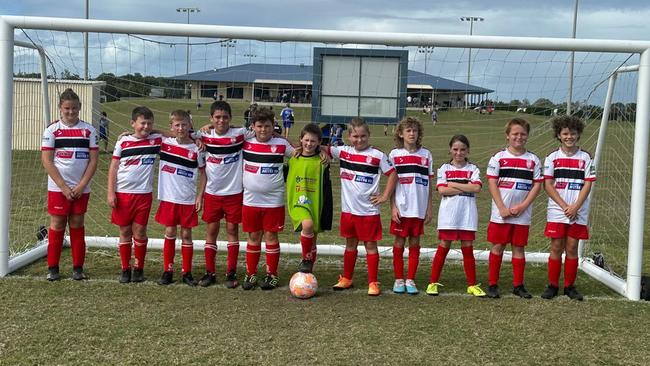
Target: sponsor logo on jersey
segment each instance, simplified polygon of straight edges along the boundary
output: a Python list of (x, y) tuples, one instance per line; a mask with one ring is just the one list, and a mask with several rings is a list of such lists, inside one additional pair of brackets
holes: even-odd
[(428, 179), (423, 178), (419, 177), (415, 177), (415, 184), (422, 185), (426, 187), (427, 185), (428, 187)]
[(62, 159), (69, 159), (73, 157), (73, 151), (66, 151), (62, 150), (56, 152), (56, 157)]
[(474, 193), (470, 193), (465, 192), (458, 194), (458, 196), (467, 197), (475, 197), (475, 194)]
[(412, 177), (400, 177), (399, 179), (399, 183), (402, 184), (412, 184), (414, 180), (414, 177), (410, 176)]
[(260, 167), (252, 165), (246, 163), (244, 167), (245, 171), (252, 173), (257, 173)]
[(162, 172), (172, 173), (172, 174), (176, 172), (176, 168), (168, 165), (164, 165), (161, 169)]
[(555, 186), (556, 189), (565, 189), (567, 186), (567, 182), (562, 182), (556, 181)]
[(155, 158), (142, 158), (141, 160), (141, 164), (144, 165), (153, 165), (155, 161)]
[(86, 151), (76, 151), (75, 154), (75, 158), (78, 159), (89, 159), (89, 153)]
[(355, 176), (354, 174), (347, 172), (341, 172), (340, 177), (341, 179), (346, 180), (353, 180)]
[(356, 182), (368, 184), (373, 184), (374, 180), (374, 178), (372, 177), (360, 175), (356, 175), (355, 179), (353, 180)]
[(302, 195), (298, 197), (298, 203), (301, 204), (311, 204), (312, 202), (307, 196), (303, 195)]
[(223, 160), (223, 164), (231, 164), (236, 162), (239, 161), (239, 155), (235, 155), (233, 156), (225, 157)]
[(510, 181), (501, 181), (500, 183), (499, 181), (498, 187), (501, 188), (508, 189), (512, 189), (514, 185), (514, 182)]
[(217, 164), (221, 164), (223, 160), (222, 158), (218, 158), (210, 156), (210, 157), (207, 158), (207, 162)]
[(518, 182), (517, 181), (515, 189), (518, 190), (530, 191), (532, 188), (532, 183)]
[(277, 167), (261, 167), (261, 169), (260, 174), (271, 175), (278, 174), (279, 172), (279, 168)]
[(305, 182), (305, 184), (312, 184), (316, 183), (317, 179), (313, 178), (307, 177), (296, 176), (295, 181), (297, 183)]
[(192, 171), (187, 170), (179, 168), (178, 167), (176, 174), (182, 176), (189, 178), (192, 178), (194, 174)]
[(43, 142), (49, 142), (50, 140), (49, 136), (43, 136), (42, 139)]
[(583, 183), (573, 182), (568, 184), (568, 189), (571, 190), (581, 190), (583, 186)]
[(134, 159), (130, 159), (125, 161), (125, 166), (139, 165), (140, 163), (140, 159), (138, 158)]

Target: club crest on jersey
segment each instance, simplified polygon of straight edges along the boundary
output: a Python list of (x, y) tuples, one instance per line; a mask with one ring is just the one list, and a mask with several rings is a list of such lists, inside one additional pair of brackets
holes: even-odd
[(371, 156), (367, 156), (366, 159), (366, 163), (370, 164), (372, 162), (372, 158)]
[(156, 144), (155, 143), (155, 140), (149, 140), (149, 144), (152, 145)]
[(230, 140), (232, 145), (233, 144), (236, 142), (236, 138), (234, 137), (233, 136)]
[(187, 156), (190, 159), (195, 159), (195, 153), (191, 151), (188, 151)]
[(275, 153), (277, 150), (277, 146), (273, 145), (272, 144), (270, 148), (271, 152)]
[(584, 160), (580, 160), (579, 163), (579, 167), (580, 169), (584, 169), (585, 165), (585, 164)]
[(526, 165), (528, 169), (532, 169), (534, 164), (532, 160), (527, 160), (526, 163)]
[(427, 165), (427, 159), (423, 157), (421, 159), (421, 164), (423, 165)]

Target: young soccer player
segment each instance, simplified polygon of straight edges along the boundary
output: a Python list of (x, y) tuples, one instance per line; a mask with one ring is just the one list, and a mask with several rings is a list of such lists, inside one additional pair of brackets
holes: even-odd
[(51, 218), (48, 233), (48, 251), (47, 255), (48, 269), (47, 279), (52, 282), (60, 279), (59, 264), (66, 226), (69, 227), (70, 242), (73, 266), (73, 280), (87, 280), (83, 270), (86, 250), (84, 222), (84, 215), (87, 209), (90, 192), (90, 181), (97, 168), (98, 152), (96, 131), (92, 125), (79, 119), (81, 104), (79, 97), (72, 89), (67, 89), (60, 95), (59, 102), (60, 119), (50, 124), (44, 131), (42, 139), (41, 156), (42, 164), (48, 175), (48, 212)]
[(266, 244), (266, 265), (267, 273), (260, 286), (264, 290), (272, 290), (279, 285), (278, 268), (280, 249), (278, 233), (284, 229), (285, 209), (283, 167), (284, 157), (290, 157), (294, 150), (287, 140), (273, 136), (273, 113), (268, 108), (262, 107), (256, 110), (252, 118), (252, 126), (255, 136), (246, 140), (243, 149), (243, 162), (244, 166), (243, 177), (244, 198), (242, 212), (242, 221), (243, 231), (248, 233), (248, 240), (246, 252), (246, 275), (241, 287), (245, 290), (252, 290), (257, 284), (257, 272), (260, 255), (262, 238)]
[(102, 142), (103, 146), (103, 150), (106, 154), (107, 150), (109, 133), (109, 120), (105, 111), (102, 111), (101, 116), (99, 120), (99, 140)]
[(532, 213), (532, 204), (541, 189), (541, 184), (543, 180), (539, 158), (531, 152), (526, 150), (525, 146), (530, 132), (530, 125), (526, 120), (519, 118), (514, 118), (507, 122), (505, 131), (507, 147), (497, 153), (490, 159), (486, 173), (492, 200), (491, 216), (487, 231), (487, 240), (493, 244), (489, 255), (488, 268), (488, 285), (487, 296), (491, 298), (499, 298), (498, 282), (503, 253), (506, 245), (510, 243), (512, 248), (513, 288), (513, 294), (526, 299), (533, 297), (524, 286), (525, 252)]
[(287, 185), (287, 205), (293, 225), (294, 231), (300, 231), (300, 241), (302, 249), (302, 260), (299, 266), (299, 272), (311, 273), (316, 259), (317, 249), (316, 242), (318, 233), (324, 230), (331, 230), (333, 207), (329, 165), (323, 164), (319, 155), (320, 151), (319, 147), (322, 142), (322, 132), (317, 124), (310, 123), (303, 128), (300, 134), (300, 146), (288, 162)]
[(578, 264), (578, 243), (581, 238), (585, 240), (589, 238), (588, 228), (589, 196), (592, 184), (596, 179), (595, 171), (590, 154), (580, 148), (577, 144), (584, 128), (584, 122), (576, 116), (558, 116), (551, 121), (554, 135), (560, 142), (560, 147), (546, 157), (544, 164), (544, 186), (548, 196), (547, 224), (544, 234), (551, 239), (550, 255), (548, 261), (548, 276), (549, 284), (540, 297), (547, 299), (552, 299), (558, 295), (560, 273), (562, 265), (562, 254), (565, 253), (564, 272), (564, 294), (571, 299), (582, 301), (584, 296), (578, 292), (574, 285), (577, 274)]
[(242, 217), (243, 188), (242, 183), (242, 149), (245, 139), (253, 136), (252, 132), (244, 128), (235, 128), (230, 126), (232, 113), (230, 105), (224, 101), (215, 101), (210, 107), (211, 128), (200, 137), (206, 147), (206, 171), (207, 181), (205, 189), (202, 220), (207, 223), (205, 250), (204, 248), (206, 272), (199, 282), (201, 286), (206, 287), (216, 283), (216, 267), (215, 260), (217, 252), (216, 244), (222, 217), (226, 222), (227, 255), (226, 274), (226, 287), (235, 289), (238, 285), (236, 273), (237, 261), (239, 253), (239, 227)]
[[(432, 220), (431, 179), (433, 175), (431, 152), (421, 145), (423, 129), (422, 123), (417, 118), (407, 117), (398, 124), (394, 134), (396, 148), (389, 153), (389, 159), (397, 172), (397, 183), (391, 204), (392, 219), (390, 225), (390, 233), (395, 236), (393, 248), (393, 265), (395, 280), (392, 292), (399, 293), (418, 294), (419, 292), (414, 281), (419, 261), (420, 249), (420, 238), (424, 233), (424, 226)], [(403, 273), (404, 261), (403, 257), (405, 243), (408, 237), (409, 247), (408, 270), (405, 282)]]
[(441, 240), (432, 263), (430, 282), (427, 288), (427, 295), (438, 296), (439, 279), (444, 263), (452, 242), (458, 240), (461, 244), (461, 251), (463, 255), (463, 263), (468, 286), (467, 293), (478, 297), (484, 297), (485, 293), (476, 282), (475, 259), (473, 253), (473, 243), (478, 224), (478, 215), (475, 194), (479, 193), (481, 189), (480, 171), (476, 165), (468, 161), (470, 146), (469, 140), (463, 135), (456, 135), (451, 138), (449, 144), (451, 160), (440, 167), (437, 172), (437, 189), (442, 198), (439, 209), (438, 220), (438, 238)]
[[(190, 286), (196, 285), (191, 272), (192, 268), (193, 245), (192, 240), (192, 228), (198, 225), (198, 219), (197, 212), (201, 210), (203, 199), (203, 187), (205, 187), (205, 158), (204, 153), (200, 151), (189, 135), (190, 123), (189, 115), (184, 110), (176, 110), (171, 113), (170, 128), (177, 136), (163, 138), (160, 153), (160, 160), (158, 184), (158, 197), (160, 204), (155, 217), (156, 221), (165, 227), (165, 237), (163, 251), (164, 271), (158, 283), (162, 285), (167, 285), (173, 283), (173, 265), (175, 253), (175, 245), (177, 233), (177, 226), (181, 225), (182, 282)], [(197, 192), (197, 175), (199, 183)]]
[(291, 108), (289, 103), (287, 103), (285, 107), (285, 108), (282, 109), (281, 113), (281, 117), (283, 122), (284, 132), (284, 137), (288, 139), (289, 132), (291, 128), (294, 123), (295, 118), (294, 115), (294, 110)]
[[(378, 278), (379, 254), (377, 250), (377, 241), (382, 239), (382, 228), (378, 205), (388, 200), (394, 191), (396, 183), (396, 177), (395, 170), (385, 154), (379, 150), (370, 146), (369, 141), (370, 132), (367, 124), (362, 118), (352, 118), (348, 126), (348, 138), (351, 145), (338, 147), (333, 145), (330, 149), (331, 155), (340, 160), (341, 194), (341, 211), (340, 233), (342, 237), (346, 238), (346, 249), (344, 253), (344, 263), (343, 274), (339, 276), (339, 281), (333, 286), (334, 290), (350, 289), (353, 285), (352, 278), (357, 257), (357, 248), (359, 241), (364, 242), (367, 254), (368, 278), (368, 295), (377, 296), (381, 293)], [(388, 177), (388, 182), (382, 194), (378, 195), (380, 172)]]
[[(130, 123), (134, 130), (132, 134), (120, 138), (116, 143), (111, 164), (108, 171), (107, 202), (112, 209), (111, 223), (119, 226), (120, 233), (119, 250), (122, 272), (119, 283), (141, 282), (145, 280), (143, 271), (148, 242), (147, 228), (152, 202), (153, 176), (153, 168), (162, 143), (162, 135), (152, 133), (154, 121), (154, 114), (149, 108), (141, 106), (133, 109)], [(134, 246), (135, 263), (132, 270), (131, 264), (132, 246)]]

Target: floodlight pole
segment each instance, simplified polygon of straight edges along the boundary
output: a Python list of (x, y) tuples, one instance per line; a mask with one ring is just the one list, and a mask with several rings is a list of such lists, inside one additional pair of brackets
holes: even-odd
[[(573, 50), (571, 53), (570, 60), (568, 76), (569, 86), (568, 84), (567, 103), (567, 110), (566, 114), (571, 116), (572, 102), (573, 75), (574, 69), (574, 63), (575, 53)], [(575, 4), (574, 11), (573, 21), (572, 38), (576, 38), (577, 17), (578, 9), (578, 4), (579, 0), (575, 0)]]
[[(467, 75), (467, 79), (465, 97), (465, 109), (468, 109), (468, 100), (469, 102), (468, 89), (470, 84), (471, 68), (471, 56), (472, 50), (470, 47), (468, 50), (468, 60)], [(466, 21), (470, 22), (470, 30), (469, 35), (472, 36), (473, 34), (473, 25), (474, 21), (484, 21), (484, 18), (471, 16), (469, 17), (461, 17), (460, 20), (462, 21)]]
[[(177, 8), (176, 11), (179, 12), (187, 13), (187, 24), (190, 24), (190, 14), (196, 12), (200, 12), (200, 8), (191, 8), (186, 7), (182, 8)], [(190, 59), (190, 45), (189, 36), (187, 36), (186, 43), (186, 75), (189, 75)], [(185, 95), (188, 96), (187, 84), (187, 80), (186, 79), (185, 86)]]
[[(88, 80), (89, 76), (88, 67), (88, 32), (84, 32), (84, 80)], [(85, 0), (85, 19), (89, 19), (89, 0)]]
[(12, 132), (13, 110), (12, 106), (13, 98), (13, 58), (14, 36), (14, 27), (10, 25), (4, 20), (0, 18), (0, 81), (0, 122), (0, 146), (3, 146), (3, 150), (0, 156), (0, 202), (4, 202), (0, 207), (0, 277), (6, 276), (9, 272), (9, 231), (11, 200), (12, 152)]

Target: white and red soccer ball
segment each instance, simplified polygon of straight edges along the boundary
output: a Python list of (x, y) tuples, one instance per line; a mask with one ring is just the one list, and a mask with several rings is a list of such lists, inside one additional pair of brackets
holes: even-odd
[(307, 299), (312, 297), (317, 293), (318, 283), (316, 277), (311, 273), (296, 272), (291, 278), (289, 284), (290, 291), (293, 296), (300, 299)]

